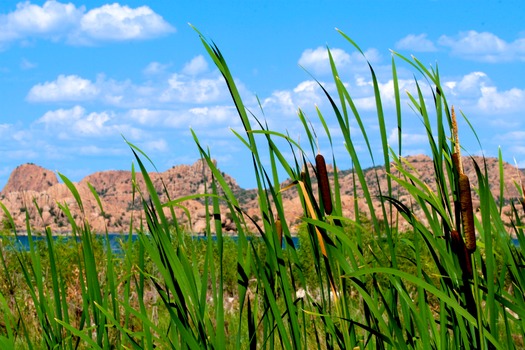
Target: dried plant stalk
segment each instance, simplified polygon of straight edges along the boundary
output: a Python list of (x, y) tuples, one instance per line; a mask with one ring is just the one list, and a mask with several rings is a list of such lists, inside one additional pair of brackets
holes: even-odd
[(460, 144), (458, 133), (458, 127), (454, 108), (452, 105), (451, 109), (452, 129), (454, 144), (454, 152), (453, 156), (454, 164), (458, 170), (458, 171), (461, 175), (464, 171), (463, 170), (463, 166), (461, 157)]
[(454, 152), (452, 156), (453, 163), (457, 170), (459, 175), (459, 198), (462, 224), (465, 237), (465, 243), (466, 249), (469, 253), (473, 253), (476, 249), (476, 242), (473, 209), (470, 184), (468, 176), (464, 174), (464, 171), (461, 157), (457, 121), (453, 105), (451, 109), (452, 126), (452, 130), (454, 142)]

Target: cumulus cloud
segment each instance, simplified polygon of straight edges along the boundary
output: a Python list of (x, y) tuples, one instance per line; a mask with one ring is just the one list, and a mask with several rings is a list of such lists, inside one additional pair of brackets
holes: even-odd
[(59, 75), (56, 80), (47, 82), (33, 86), (30, 90), (27, 96), (27, 100), (34, 102), (61, 101), (80, 101), (92, 99), (96, 97), (100, 91), (90, 80), (82, 78), (76, 75)]
[[(262, 101), (262, 105), (265, 110), (271, 113), (289, 117), (297, 115), (298, 108), (307, 109), (312, 108), (316, 105), (322, 105), (325, 99), (325, 96), (317, 82), (312, 80), (307, 80), (300, 83), (290, 90), (276, 90), (269, 96)], [(333, 84), (321, 83), (329, 90), (333, 90)]]
[(477, 61), (493, 63), (515, 61), (525, 61), (525, 38), (519, 38), (511, 42), (508, 42), (489, 32), (479, 32), (473, 30), (462, 32), (455, 36), (448, 36), (444, 35), (439, 38), (438, 43), (451, 49), (452, 54), (467, 59)]
[[(180, 73), (161, 74), (168, 66), (155, 63), (146, 66), (147, 75), (156, 74), (155, 83), (150, 80), (136, 83), (130, 80), (115, 80), (100, 74), (93, 80), (75, 75), (60, 75), (54, 80), (36, 84), (28, 92), (26, 99), (31, 102), (70, 102), (95, 101), (106, 105), (115, 106), (123, 108), (158, 107), (176, 103), (205, 105), (222, 101), (230, 101), (228, 90), (223, 78), (218, 71), (208, 72), (207, 64), (202, 56), (197, 56), (185, 65)], [(238, 89), (243, 92), (244, 88), (242, 83), (237, 82)]]
[(500, 91), (489, 78), (486, 73), (477, 71), (469, 73), (456, 80), (448, 80), (443, 84), (446, 88), (446, 92), (449, 96), (453, 96), (460, 101), (463, 107), (470, 107), (477, 112), (489, 115), (515, 113), (525, 109), (525, 89), (514, 88)]
[(147, 84), (139, 85), (134, 84), (129, 80), (119, 81), (111, 79), (107, 79), (104, 75), (100, 75), (94, 81), (75, 75), (59, 75), (55, 80), (37, 84), (32, 87), (29, 91), (26, 98), (31, 102), (63, 102), (98, 101), (108, 105), (123, 107), (124, 106), (135, 106), (143, 104), (150, 104), (152, 98), (159, 89)]
[(51, 132), (60, 139), (66, 139), (70, 140), (80, 137), (102, 137), (110, 135), (117, 135), (123, 133), (127, 135), (134, 135), (134, 129), (125, 124), (119, 124), (115, 114), (109, 111), (95, 112), (88, 113), (85, 108), (77, 105), (69, 109), (58, 109), (47, 112), (34, 123), (35, 126), (43, 125), (46, 132)]
[(87, 11), (84, 6), (77, 7), (71, 3), (62, 3), (57, 1), (48, 0), (41, 7), (28, 1), (18, 3), (15, 10), (6, 14), (0, 14), (0, 47), (4, 47), (10, 42), (32, 38), (40, 38), (55, 41), (63, 40), (69, 43), (80, 44), (90, 44), (102, 41), (121, 41), (154, 38), (176, 30), (160, 16), (147, 6), (132, 8), (115, 3), (110, 5), (107, 4)]
[(208, 65), (205, 59), (202, 55), (198, 55), (185, 65), (182, 71), (182, 73), (189, 75), (196, 75), (207, 71), (208, 67)]
[(82, 16), (79, 27), (80, 33), (90, 39), (109, 40), (113, 40), (118, 41), (122, 40), (145, 39), (159, 36), (173, 31), (173, 28), (159, 15), (154, 12), (147, 6), (142, 6), (134, 9), (115, 3), (110, 5), (106, 5), (90, 10)]
[(525, 110), (525, 90), (516, 88), (514, 88), (500, 92), (495, 86), (481, 87), (481, 95), (482, 95), (478, 101), (478, 107), (487, 113), (496, 113), (494, 114), (504, 113), (519, 112)]
[(164, 139), (156, 139), (158, 140), (153, 140), (145, 142), (142, 147), (143, 147), (145, 151), (150, 152), (164, 152), (168, 150), (169, 149), (168, 144)]
[(54, 1), (47, 1), (41, 6), (32, 4), (28, 1), (18, 3), (15, 10), (5, 15), (0, 15), (0, 43), (31, 37), (45, 37), (55, 40), (64, 36), (69, 31), (74, 30), (76, 24), (80, 19), (85, 10), (84, 7), (77, 8), (72, 3), (64, 4)]
[[(402, 144), (406, 146), (416, 146), (428, 143), (428, 137), (426, 134), (418, 133), (412, 133), (402, 132), (401, 135)], [(399, 136), (397, 127), (396, 129), (392, 129), (388, 137), (388, 142), (391, 146), (394, 145), (398, 145)]]
[(147, 65), (145, 69), (143, 71), (144, 74), (149, 75), (155, 75), (164, 73), (170, 66), (170, 64), (164, 64), (157, 62), (151, 62), (151, 63)]
[[(301, 56), (298, 63), (313, 73), (318, 74), (326, 74), (331, 71), (327, 47), (319, 47), (315, 49), (306, 49)], [(342, 49), (334, 48), (335, 49), (330, 49), (333, 59), (339, 70), (352, 65), (353, 68), (365, 67), (365, 60), (360, 53), (355, 53), (349, 54)], [(372, 63), (380, 61), (380, 56), (376, 49), (370, 49), (365, 52), (366, 59)]]
[(168, 88), (161, 92), (160, 101), (165, 102), (203, 103), (215, 102), (225, 98), (227, 95), (227, 87), (222, 76), (217, 75), (216, 77), (195, 79), (196, 78), (182, 74), (173, 74), (168, 81)]
[(216, 106), (193, 107), (194, 108), (172, 110), (166, 109), (150, 109), (144, 108), (131, 110), (127, 113), (127, 117), (131, 120), (145, 127), (165, 127), (183, 129), (188, 129), (191, 127), (197, 127), (202, 129), (203, 127), (214, 128), (221, 125), (229, 127), (239, 125), (239, 119), (233, 106), (229, 106), (215, 105)]
[(480, 87), (485, 86), (491, 82), (488, 77), (484, 72), (476, 71), (477, 72), (472, 72), (465, 75), (458, 81), (448, 81), (444, 84), (448, 87), (452, 89), (452, 93), (456, 95), (469, 96), (475, 95), (479, 95)]
[(402, 50), (409, 50), (417, 52), (434, 52), (438, 50), (432, 41), (428, 39), (426, 34), (421, 34), (417, 35), (413, 34), (410, 34), (398, 41), (395, 45), (396, 48)]

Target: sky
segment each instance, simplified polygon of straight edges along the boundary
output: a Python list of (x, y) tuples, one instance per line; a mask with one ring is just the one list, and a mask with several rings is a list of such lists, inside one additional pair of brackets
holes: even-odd
[[(488, 156), (497, 156), (500, 146), (506, 161), (525, 168), (525, 3), (521, 1), (378, 1), (294, 0), (285, 2), (245, 0), (217, 1), (116, 1), (0, 1), (0, 189), (5, 185), (13, 169), (20, 164), (31, 163), (59, 172), (76, 181), (98, 170), (131, 170), (133, 155), (124, 138), (140, 148), (150, 157), (160, 172), (180, 164), (192, 164), (200, 157), (191, 129), (217, 162), (219, 169), (233, 176), (243, 188), (255, 187), (250, 153), (232, 131), (243, 131), (225, 83), (191, 24), (218, 46), (225, 58), (248, 109), (276, 131), (287, 134), (303, 146), (309, 159), (313, 159), (297, 115), (299, 107), (317, 130), (320, 150), (329, 157), (334, 153), (340, 168), (350, 168), (351, 164), (332, 111), (317, 82), (334, 94), (334, 85), (328, 61), (327, 48), (332, 52), (342, 79), (355, 101), (371, 139), (375, 164), (370, 158), (354, 121), (356, 145), (364, 166), (382, 163), (378, 126), (368, 61), (377, 73), (386, 121), (389, 145), (397, 145), (397, 124), (392, 92), (392, 50), (408, 57), (414, 56), (428, 67), (438, 67), (448, 102), (465, 115), (475, 130), (475, 135), (462, 118), (459, 123), (463, 155), (483, 153)], [(407, 95), (402, 95), (402, 142), (404, 155), (429, 153), (421, 120), (411, 107)], [(425, 80), (405, 62), (396, 60), (401, 89), (414, 93), (415, 79), (425, 87)], [(317, 117), (316, 106), (321, 111), (333, 133), (333, 151)], [(365, 54), (366, 59), (338, 32), (336, 28), (356, 42)], [(291, 151), (284, 146), (284, 156), (292, 157)]]

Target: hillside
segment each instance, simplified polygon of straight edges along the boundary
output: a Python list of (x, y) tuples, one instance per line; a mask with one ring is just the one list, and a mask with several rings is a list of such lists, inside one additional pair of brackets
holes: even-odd
[[(38, 231), (48, 226), (55, 232), (70, 232), (68, 221), (58, 204), (67, 205), (79, 223), (84, 218), (73, 197), (65, 184), (59, 182), (55, 173), (34, 164), (25, 164), (16, 168), (11, 174), (8, 182), (0, 194), (0, 200), (10, 212), (18, 230), (25, 231), (26, 211), (29, 216), (31, 226)], [(127, 232), (132, 218), (136, 222), (142, 218), (142, 205), (137, 195), (133, 200), (131, 171), (104, 171), (89, 175), (76, 184), (85, 208), (85, 217), (96, 232)], [(156, 190), (163, 201), (168, 201), (168, 196), (172, 199), (204, 192), (206, 186), (210, 186), (211, 173), (200, 160), (191, 165), (183, 165), (175, 166), (164, 172), (150, 174)], [(361, 212), (369, 212), (363, 197), (362, 189), (351, 170), (339, 171), (339, 182), (341, 189), (344, 216), (353, 217), (356, 203)], [(190, 219), (181, 208), (175, 210), (178, 222), (195, 232), (202, 232), (206, 226), (204, 200), (194, 199), (183, 202), (190, 214)], [(240, 188), (232, 177), (225, 174), (226, 181), (239, 199), (243, 210), (254, 218), (259, 218), (257, 192)], [(503, 212), (509, 213), (509, 203), (519, 197), (515, 184), (525, 174), (510, 164), (504, 164), (505, 191), (503, 200), (506, 207)], [(289, 223), (294, 227), (300, 223), (303, 214), (302, 207), (295, 188), (283, 192), (283, 201)], [(434, 172), (432, 160), (428, 156), (419, 155), (406, 158), (419, 178), (432, 188)], [(491, 188), (495, 197), (499, 200), (499, 168), (497, 158), (486, 158), (486, 162)], [(381, 189), (387, 188), (387, 177), (384, 167), (378, 167), (364, 171), (367, 183), (372, 184), (379, 181)], [(475, 169), (471, 158), (464, 158), (465, 173), (469, 176), (473, 187), (477, 186)], [(235, 233), (235, 226), (226, 214), (227, 210), (223, 206), (221, 218), (225, 232)], [(88, 183), (92, 185), (101, 199), (103, 211), (99, 207), (98, 203), (88, 187)], [(394, 182), (393, 190), (397, 197), (406, 201), (407, 197)], [(369, 185), (372, 197), (377, 198), (380, 194), (378, 186)], [(142, 177), (137, 173), (137, 182), (140, 188), (145, 189)], [(480, 206), (474, 191), (474, 211)], [(482, 164), (483, 158), (473, 158), (478, 164)], [(317, 192), (316, 182), (312, 177), (313, 189)], [(378, 199), (375, 208), (379, 210), (380, 203)], [(5, 226), (3, 212), (0, 217)], [(40, 215), (34, 203), (40, 208)], [(358, 183), (354, 189), (353, 185), (354, 181)], [(380, 210), (376, 211), (381, 218)], [(166, 215), (170, 214), (166, 208)]]

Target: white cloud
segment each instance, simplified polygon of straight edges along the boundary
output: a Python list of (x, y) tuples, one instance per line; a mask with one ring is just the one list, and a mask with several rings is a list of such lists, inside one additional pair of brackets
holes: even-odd
[(37, 123), (43, 123), (47, 125), (60, 124), (67, 124), (80, 119), (85, 113), (85, 109), (80, 106), (76, 106), (70, 109), (60, 109), (53, 111), (49, 111), (45, 113), (42, 117), (37, 120)]
[(30, 90), (27, 96), (27, 100), (34, 102), (61, 101), (76, 101), (89, 100), (97, 97), (100, 91), (91, 81), (75, 75), (59, 75), (55, 81), (47, 82), (33, 86)]
[[(230, 101), (229, 91), (222, 76), (216, 71), (201, 76), (195, 75), (200, 72), (204, 72), (205, 66), (200, 59), (196, 58), (183, 71), (191, 71), (194, 75), (189, 75), (182, 73), (176, 73), (167, 77), (162, 75), (153, 81), (149, 80), (137, 84), (130, 80), (120, 81), (108, 78), (100, 73), (94, 81), (75, 75), (60, 75), (54, 80), (34, 85), (28, 93), (26, 99), (32, 102), (65, 102), (96, 101), (106, 105), (115, 106), (123, 108), (157, 108), (175, 103), (192, 104), (209, 104), (221, 101)], [(148, 66), (148, 72), (152, 72), (162, 68), (155, 64)], [(244, 93), (243, 83), (236, 82), (240, 91)]]
[(447, 88), (445, 93), (450, 96), (454, 96), (461, 104), (462, 108), (469, 108), (473, 111), (487, 115), (504, 114), (519, 112), (525, 109), (525, 89), (513, 88), (501, 91), (495, 86), (486, 73), (477, 71), (467, 74), (456, 80), (448, 80), (443, 84)]
[[(315, 74), (326, 74), (331, 72), (329, 57), (327, 47), (319, 47), (315, 49), (306, 49), (301, 56), (298, 63), (305, 68)], [(362, 55), (357, 52), (350, 54), (341, 49), (335, 48), (330, 50), (334, 62), (338, 70), (352, 66), (352, 69), (361, 69), (366, 66), (366, 62)], [(366, 59), (371, 63), (380, 61), (380, 56), (377, 50), (371, 49), (365, 52)]]
[(54, 1), (47, 1), (41, 6), (32, 4), (28, 1), (17, 3), (16, 10), (5, 15), (0, 15), (0, 42), (7, 42), (33, 36), (42, 37), (46, 37), (50, 39), (57, 39), (64, 36), (65, 32), (72, 30), (77, 22), (79, 21), (84, 8), (76, 8), (72, 3), (64, 4)]
[(36, 126), (44, 124), (44, 130), (51, 133), (60, 139), (67, 140), (71, 140), (80, 137), (93, 137), (98, 138), (112, 135), (116, 136), (120, 134), (132, 135), (133, 138), (138, 134), (136, 129), (125, 124), (118, 123), (118, 119), (115, 113), (109, 111), (95, 112), (88, 113), (83, 107), (77, 105), (69, 109), (59, 109), (47, 112), (33, 124)]
[(470, 60), (493, 63), (516, 61), (525, 61), (525, 38), (519, 38), (512, 42), (508, 42), (489, 32), (479, 32), (473, 30), (465, 32), (462, 32), (453, 37), (444, 35), (439, 38), (438, 43), (451, 49), (453, 54)]
[(202, 55), (198, 55), (185, 65), (182, 71), (182, 73), (189, 75), (195, 75), (206, 72), (208, 68), (208, 65), (205, 59)]
[(123, 40), (152, 38), (173, 31), (173, 28), (159, 15), (154, 12), (147, 6), (142, 6), (134, 9), (115, 3), (110, 5), (104, 5), (98, 8), (92, 9), (85, 14), (80, 21), (80, 32), (84, 35), (91, 39), (110, 40), (114, 40), (118, 41)]
[[(325, 96), (317, 82), (312, 80), (308, 80), (299, 83), (297, 86), (290, 90), (279, 90), (275, 91), (268, 97), (262, 101), (262, 106), (264, 110), (274, 114), (279, 114), (280, 118), (296, 116), (298, 108), (305, 109), (313, 108), (314, 106), (323, 104)], [(333, 84), (328, 87), (330, 90)]]
[(525, 90), (516, 88), (514, 88), (504, 91), (498, 91), (497, 87), (492, 86), (486, 87), (481, 87), (481, 93), (482, 95), (478, 101), (478, 107), (486, 113), (492, 113), (496, 114), (503, 113), (522, 112), (525, 108)]
[(432, 41), (428, 39), (426, 34), (421, 34), (417, 35), (413, 34), (410, 34), (398, 41), (394, 46), (398, 49), (405, 50), (410, 50), (418, 52), (433, 52), (437, 51), (437, 49)]
[(286, 117), (294, 114), (297, 110), (297, 106), (293, 100), (293, 96), (291, 91), (287, 90), (278, 90), (280, 91), (275, 91), (268, 97), (263, 100), (262, 105), (265, 110), (267, 109), (272, 110), (283, 113)]
[(169, 148), (167, 142), (163, 139), (159, 139), (157, 140), (152, 140), (144, 143), (142, 147), (147, 152), (166, 152)]
[[(428, 137), (426, 134), (414, 133), (410, 133), (402, 132), (401, 134), (402, 144), (405, 146), (416, 146), (426, 144), (428, 144)], [(391, 131), (388, 137), (388, 142), (391, 146), (398, 145), (398, 129), (394, 127)]]
[(84, 6), (77, 7), (71, 3), (65, 4), (57, 1), (49, 0), (40, 6), (27, 1), (18, 3), (15, 10), (6, 14), (0, 14), (0, 47), (5, 47), (9, 42), (31, 38), (41, 38), (54, 41), (63, 40), (70, 43), (79, 44), (89, 44), (99, 41), (120, 41), (152, 38), (176, 31), (173, 27), (147, 6), (132, 8), (116, 3), (95, 8), (87, 12)]
[[(330, 67), (328, 51), (325, 47), (319, 47), (315, 49), (308, 49), (303, 52), (299, 60), (299, 64), (307, 69), (311, 70), (315, 73), (320, 74), (330, 72)], [(337, 67), (342, 67), (350, 62), (350, 55), (343, 50), (335, 48), (331, 50), (332, 56)]]
[(166, 69), (170, 67), (170, 64), (164, 64), (157, 62), (151, 62), (143, 71), (144, 74), (149, 75), (153, 75), (165, 73)]
[(197, 107), (189, 109), (189, 116), (191, 123), (191, 127), (197, 126), (201, 127), (206, 126), (218, 125), (231, 126), (239, 125), (239, 118), (237, 114), (236, 109), (232, 106), (213, 106), (209, 107), (208, 106), (204, 107)]
[(451, 89), (453, 94), (463, 96), (480, 96), (480, 87), (487, 86), (485, 85), (490, 84), (488, 77), (484, 72), (476, 71), (477, 72), (472, 72), (465, 75), (458, 81), (449, 81), (444, 84)]
[(164, 119), (168, 118), (173, 112), (169, 110), (153, 110), (145, 108), (139, 109), (133, 109), (128, 112), (128, 117), (132, 120), (137, 122), (142, 125), (156, 126)]
[(213, 129), (220, 125), (232, 127), (240, 124), (239, 119), (233, 106), (225, 106), (218, 105), (214, 106), (195, 107), (187, 109), (170, 110), (164, 109), (148, 109), (146, 108), (130, 110), (127, 115), (130, 119), (146, 127), (157, 127), (161, 126), (173, 128), (188, 129), (191, 127), (202, 129), (205, 127), (209, 129)]
[(94, 112), (89, 114), (84, 118), (79, 119), (74, 126), (75, 131), (79, 134), (84, 135), (91, 135), (95, 136), (103, 134), (106, 127), (106, 123), (110, 120), (110, 115), (106, 112), (96, 113)]
[(181, 74), (173, 74), (168, 81), (169, 87), (161, 93), (160, 101), (165, 102), (203, 103), (209, 103), (218, 101), (223, 99), (228, 95), (227, 87), (222, 76), (218, 76), (214, 78), (205, 78), (197, 79)]

